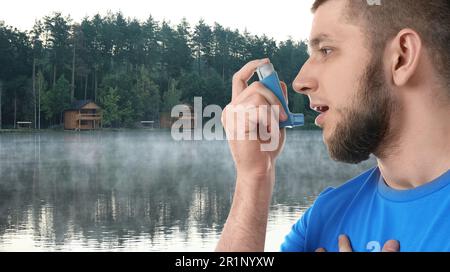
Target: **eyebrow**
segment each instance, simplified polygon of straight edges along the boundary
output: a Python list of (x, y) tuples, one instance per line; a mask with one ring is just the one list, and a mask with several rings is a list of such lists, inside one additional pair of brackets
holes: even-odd
[(308, 53), (311, 54), (312, 49), (314, 49), (318, 47), (320, 43), (327, 41), (329, 42), (334, 41), (330, 36), (330, 35), (323, 33), (321, 33), (312, 38), (308, 43)]

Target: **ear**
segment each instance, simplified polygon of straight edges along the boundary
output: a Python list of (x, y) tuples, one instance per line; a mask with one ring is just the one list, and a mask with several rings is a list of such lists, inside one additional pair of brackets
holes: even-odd
[(402, 86), (407, 84), (416, 71), (418, 67), (420, 58), (422, 51), (422, 41), (418, 33), (411, 29), (402, 29), (397, 35), (391, 42), (392, 57), (391, 60), (392, 65), (391, 70), (394, 84), (398, 86)]

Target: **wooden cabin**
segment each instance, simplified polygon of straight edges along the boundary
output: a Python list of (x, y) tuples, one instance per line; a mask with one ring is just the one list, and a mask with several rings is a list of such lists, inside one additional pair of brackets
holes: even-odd
[(64, 110), (64, 129), (69, 130), (89, 130), (94, 129), (101, 128), (102, 124), (102, 117), (101, 108), (91, 100), (79, 100), (73, 102), (69, 109)]

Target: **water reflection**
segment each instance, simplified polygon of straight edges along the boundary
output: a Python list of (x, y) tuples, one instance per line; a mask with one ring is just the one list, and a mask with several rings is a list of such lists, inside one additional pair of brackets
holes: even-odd
[[(38, 134), (0, 134), (0, 251), (25, 250), (46, 250), (109, 251), (113, 250), (134, 251), (192, 251), (213, 250), (229, 211), (234, 187), (234, 171), (229, 150), (226, 141), (206, 141), (174, 142), (167, 131), (128, 131), (124, 132), (90, 132), (82, 133), (60, 132), (46, 132)], [(277, 184), (275, 190), (268, 229), (266, 250), (278, 250), (279, 244), (290, 227), (313, 201), (318, 193), (328, 186), (335, 186), (373, 165), (373, 160), (357, 166), (352, 166), (330, 162), (319, 132), (294, 131), (289, 133), (286, 147), (278, 162)]]

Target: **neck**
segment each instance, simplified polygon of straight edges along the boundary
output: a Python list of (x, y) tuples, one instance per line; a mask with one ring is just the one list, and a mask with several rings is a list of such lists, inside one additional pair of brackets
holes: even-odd
[(411, 189), (425, 184), (434, 180), (446, 172), (450, 169), (450, 104), (439, 105), (437, 101), (427, 103), (423, 98), (419, 99), (410, 98), (408, 101), (403, 101), (401, 109), (395, 112), (395, 119), (399, 123), (392, 122), (393, 126), (390, 133), (396, 136), (389, 137), (389, 143), (384, 143), (384, 146), (390, 147), (384, 149), (383, 155), (377, 157), (378, 165), (384, 179), (389, 187), (400, 190)]

